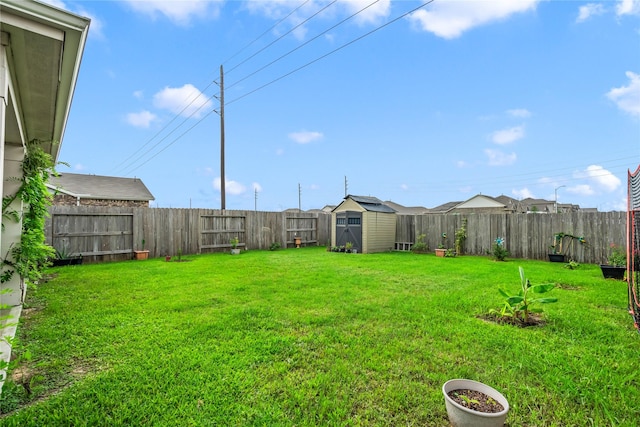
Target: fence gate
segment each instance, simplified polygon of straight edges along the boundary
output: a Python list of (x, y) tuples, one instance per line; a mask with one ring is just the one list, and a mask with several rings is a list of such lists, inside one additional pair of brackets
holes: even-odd
[(360, 252), (362, 252), (362, 213), (353, 211), (345, 211), (336, 213), (336, 246), (345, 246), (349, 242), (353, 244), (353, 249), (357, 249)]

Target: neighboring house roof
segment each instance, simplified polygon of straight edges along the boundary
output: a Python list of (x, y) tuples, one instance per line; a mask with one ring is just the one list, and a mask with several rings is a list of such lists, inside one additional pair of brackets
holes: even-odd
[(448, 202), (430, 209), (429, 209), (427, 213), (441, 214), (449, 211), (459, 204), (463, 202), (460, 201), (456, 201), (452, 202)]
[(144, 201), (150, 201), (155, 199), (142, 181), (138, 178), (126, 178), (106, 176), (91, 175), (67, 173), (61, 173), (58, 177), (52, 176), (48, 185), (51, 190), (77, 197), (84, 199), (119, 200)]
[(417, 215), (426, 213), (429, 210), (425, 207), (419, 206), (410, 207), (406, 207), (392, 201), (384, 201), (384, 204), (394, 209), (397, 213), (402, 214), (413, 215)]
[(397, 212), (392, 208), (388, 206), (378, 198), (370, 196), (365, 196), (347, 195), (344, 200), (350, 199), (360, 205), (364, 209), (371, 212), (392, 213)]
[(455, 206), (455, 209), (486, 209), (488, 208), (493, 209), (506, 209), (505, 205), (492, 197), (480, 194), (478, 194), (463, 202)]

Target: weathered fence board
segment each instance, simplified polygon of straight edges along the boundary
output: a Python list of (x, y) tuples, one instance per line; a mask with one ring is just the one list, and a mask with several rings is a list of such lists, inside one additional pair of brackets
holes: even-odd
[[(142, 240), (151, 257), (208, 252), (229, 250), (231, 237), (238, 237), (241, 247), (248, 249), (268, 249), (274, 242), (285, 248), (294, 246), (294, 237), (300, 237), (304, 246), (329, 244), (331, 233), (331, 215), (322, 213), (284, 212), (228, 211), (201, 209), (54, 206), (50, 208), (45, 230), (48, 244), (69, 254), (81, 253), (87, 262), (95, 262), (130, 259), (134, 250), (142, 249)], [(467, 238), (463, 249), (466, 254), (485, 255), (490, 251), (496, 238), (503, 237), (512, 258), (546, 259), (555, 234), (561, 232), (583, 237), (588, 244), (581, 244), (576, 241), (569, 248), (569, 257), (581, 263), (603, 263), (609, 254), (611, 243), (626, 247), (626, 212), (576, 212), (572, 213), (550, 214), (396, 215), (396, 249), (408, 250), (420, 234), (425, 234), (424, 242), (433, 250), (442, 242), (442, 233), (448, 234), (444, 245), (454, 248), (456, 230), (467, 220)]]
[(626, 247), (626, 212), (575, 212), (556, 214), (483, 214), (461, 215), (398, 215), (396, 230), (396, 242), (415, 242), (418, 235), (425, 234), (425, 243), (433, 250), (442, 242), (442, 232), (447, 234), (445, 246), (453, 248), (455, 240), (455, 231), (461, 227), (463, 218), (467, 219), (467, 237), (464, 247), (466, 254), (485, 255), (491, 250), (496, 238), (500, 237), (504, 239), (512, 258), (521, 258), (545, 260), (553, 243), (553, 236), (557, 233), (566, 233), (584, 238), (586, 243), (582, 244), (575, 240), (568, 247), (568, 257), (582, 263), (600, 263), (605, 261), (609, 254), (611, 244)]

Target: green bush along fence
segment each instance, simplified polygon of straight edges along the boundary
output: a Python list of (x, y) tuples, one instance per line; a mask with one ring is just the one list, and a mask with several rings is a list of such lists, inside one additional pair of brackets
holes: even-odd
[[(231, 238), (238, 237), (242, 249), (268, 249), (275, 242), (283, 248), (294, 248), (294, 236), (300, 236), (303, 246), (324, 245), (331, 240), (331, 215), (323, 213), (271, 212), (199, 209), (52, 206), (45, 228), (47, 243), (66, 254), (82, 254), (86, 262), (96, 262), (131, 259), (133, 250), (148, 249), (151, 257), (184, 255), (229, 250)], [(408, 250), (420, 234), (425, 234), (425, 242), (432, 251), (443, 241), (441, 233), (446, 233), (445, 245), (452, 249), (455, 245), (455, 234), (466, 217), (467, 237), (464, 244), (464, 254), (486, 255), (497, 237), (503, 238), (512, 258), (546, 259), (555, 234), (562, 233), (584, 238), (584, 244), (575, 239), (565, 239), (564, 251), (569, 259), (584, 263), (603, 263), (609, 255), (611, 244), (626, 246), (626, 212), (576, 212), (575, 213), (541, 214), (397, 215), (395, 249)]]

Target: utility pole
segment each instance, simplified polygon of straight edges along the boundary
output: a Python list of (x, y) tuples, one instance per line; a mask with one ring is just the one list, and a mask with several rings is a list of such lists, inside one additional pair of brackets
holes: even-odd
[(347, 177), (345, 174), (344, 181), (344, 187), (345, 197), (347, 197), (348, 193), (348, 184)]
[(220, 164), (221, 194), (221, 210), (225, 211), (226, 207), (226, 198), (225, 183), (226, 179), (225, 174), (225, 138), (224, 115), (224, 80), (223, 67), (221, 64), (220, 69), (220, 141), (220, 152), (221, 160), (220, 158), (221, 166)]
[(254, 210), (257, 211), (257, 206), (258, 192), (257, 188), (254, 188)]
[(301, 186), (299, 182), (298, 187), (298, 209), (300, 213), (301, 211)]

